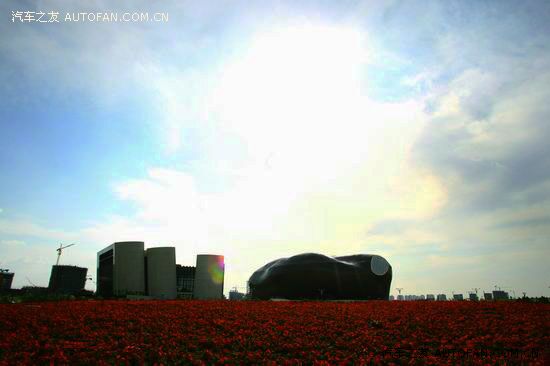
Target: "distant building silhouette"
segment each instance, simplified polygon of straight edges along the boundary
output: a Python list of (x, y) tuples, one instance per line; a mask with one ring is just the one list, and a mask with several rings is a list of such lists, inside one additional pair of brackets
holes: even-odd
[(435, 295), (433, 294), (427, 294), (426, 296), (426, 300), (430, 300), (431, 301), (435, 300)]
[(484, 300), (488, 301), (492, 301), (493, 300), (493, 296), (492, 293), (484, 293)]
[(14, 273), (10, 272), (6, 269), (2, 269), (1, 271), (0, 269), (0, 292), (5, 291), (9, 291), (11, 288), (14, 276)]
[(493, 299), (496, 300), (508, 300), (509, 298), (509, 293), (501, 290), (496, 290), (492, 292), (493, 294)]
[(446, 301), (447, 299), (446, 295), (444, 294), (438, 294), (437, 296), (437, 300), (440, 301)]
[(453, 294), (453, 300), (458, 301), (462, 301), (464, 300), (463, 295), (464, 294)]
[(240, 300), (244, 299), (245, 295), (245, 294), (240, 292), (235, 289), (229, 292), (229, 300)]
[(209, 299), (223, 299), (224, 264), (223, 256), (217, 255), (197, 255), (197, 267), (189, 267), (177, 265), (175, 261), (175, 247), (157, 247), (144, 249), (144, 242), (116, 242), (98, 252), (97, 257), (97, 294), (104, 297), (122, 296), (149, 297), (160, 299), (188, 298)]
[(53, 265), (52, 268), (48, 287), (49, 291), (64, 294), (77, 294), (83, 291), (86, 283), (87, 268), (67, 265)]

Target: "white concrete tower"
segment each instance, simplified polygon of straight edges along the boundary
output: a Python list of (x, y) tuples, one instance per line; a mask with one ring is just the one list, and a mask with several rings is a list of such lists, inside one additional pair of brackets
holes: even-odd
[(176, 270), (175, 247), (155, 247), (146, 250), (147, 271), (147, 279), (148, 295), (158, 299), (176, 299)]
[(223, 299), (224, 272), (224, 256), (220, 255), (213, 255), (201, 254), (203, 255), (197, 255), (194, 290), (194, 298), (199, 299)]

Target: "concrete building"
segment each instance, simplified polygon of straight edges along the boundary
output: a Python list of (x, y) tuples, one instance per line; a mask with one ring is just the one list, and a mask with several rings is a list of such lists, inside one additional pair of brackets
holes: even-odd
[(9, 272), (9, 270), (5, 269), (1, 269), (0, 272), (0, 292), (5, 291), (9, 291), (11, 288), (14, 276), (14, 273)]
[(496, 300), (508, 300), (509, 298), (509, 293), (501, 290), (494, 290), (496, 291), (492, 291), (493, 299)]
[(469, 300), (472, 301), (478, 301), (479, 299), (477, 294), (475, 293), (469, 293)]
[(209, 255), (203, 254), (201, 255), (197, 255), (196, 266), (194, 289), (194, 298), (199, 299), (223, 299), (224, 271), (224, 257), (220, 255)]
[(53, 265), (52, 268), (48, 287), (49, 291), (64, 294), (77, 294), (83, 291), (85, 286), (87, 273), (87, 268), (67, 265)]
[(437, 297), (437, 301), (446, 301), (447, 299), (446, 295), (444, 294), (438, 294)]
[(493, 298), (492, 293), (484, 293), (484, 300), (489, 301), (493, 300)]
[(435, 300), (435, 295), (433, 294), (427, 294), (426, 296), (426, 300), (431, 300), (431, 301)]
[(195, 277), (195, 267), (189, 266), (176, 265), (177, 291), (177, 298), (192, 299), (193, 297)]
[(157, 299), (176, 299), (176, 270), (175, 247), (156, 247), (147, 249), (145, 253), (145, 267), (146, 289), (147, 295)]
[(464, 294), (453, 294), (453, 300), (458, 301), (462, 301), (464, 300), (463, 295)]
[(98, 295), (106, 297), (116, 296), (137, 295), (146, 295), (145, 280), (145, 267), (144, 242), (132, 241), (134, 242), (117, 242), (109, 246), (98, 252), (97, 257), (98, 268), (97, 269), (97, 291)]

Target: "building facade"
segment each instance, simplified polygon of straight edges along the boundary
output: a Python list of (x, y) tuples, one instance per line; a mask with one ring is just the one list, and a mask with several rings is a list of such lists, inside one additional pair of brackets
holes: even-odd
[(109, 246), (98, 252), (97, 285), (97, 291), (98, 295), (106, 297), (133, 295), (146, 295), (145, 282), (145, 267), (144, 242), (117, 242)]
[(220, 255), (197, 255), (196, 267), (176, 265), (175, 247), (159, 247), (144, 249), (144, 242), (116, 242), (98, 252), (97, 257), (97, 294), (104, 297), (137, 296), (147, 296), (158, 299), (190, 298), (205, 299), (223, 299), (224, 272), (224, 257)]
[(145, 272), (147, 295), (159, 299), (176, 299), (176, 272), (175, 247), (157, 247), (147, 249), (145, 255)]
[(508, 300), (509, 298), (509, 293), (501, 290), (496, 290), (491, 292), (493, 296), (492, 296), (494, 300)]
[(195, 267), (191, 266), (176, 265), (177, 289), (177, 298), (191, 299), (193, 298), (195, 277)]
[(49, 291), (64, 294), (77, 294), (83, 291), (85, 286), (87, 273), (88, 268), (66, 265), (53, 265), (52, 268), (48, 287)]
[(194, 288), (194, 298), (199, 299), (223, 299), (224, 271), (225, 270), (224, 259), (223, 255), (213, 255), (203, 254), (201, 255), (197, 255)]
[(3, 291), (9, 291), (11, 288), (14, 276), (14, 273), (12, 273), (7, 270), (1, 270), (0, 273), (0, 292)]

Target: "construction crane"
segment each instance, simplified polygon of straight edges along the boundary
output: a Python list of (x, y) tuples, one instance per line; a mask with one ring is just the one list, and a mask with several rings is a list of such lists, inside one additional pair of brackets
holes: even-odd
[(502, 286), (504, 287), (499, 287), (499, 290), (504, 289), (509, 289), (513, 294), (514, 298), (516, 298), (515, 290), (511, 289), (513, 288), (508, 286)]
[(59, 264), (60, 257), (62, 253), (62, 250), (72, 246), (76, 244), (74, 243), (64, 246), (61, 243), (60, 246), (55, 250), (58, 252), (57, 257), (56, 265), (60, 265)]
[(31, 286), (36, 287), (38, 287), (27, 277), (25, 277), (27, 281), (28, 281)]

